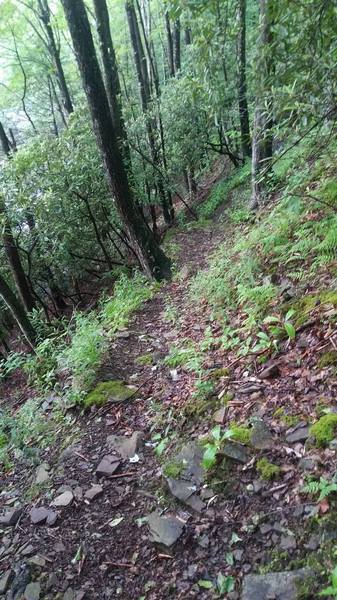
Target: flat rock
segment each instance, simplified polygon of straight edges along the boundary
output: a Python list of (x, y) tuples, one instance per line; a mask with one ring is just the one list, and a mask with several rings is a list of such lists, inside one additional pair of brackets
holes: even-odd
[(109, 447), (120, 455), (123, 460), (126, 460), (134, 457), (137, 452), (140, 448), (142, 443), (143, 435), (141, 431), (135, 431), (132, 435), (128, 437), (122, 436), (112, 435), (107, 438), (107, 442)]
[(0, 594), (5, 594), (9, 587), (14, 577), (14, 572), (10, 569), (9, 569), (1, 576), (0, 581)]
[(307, 426), (303, 426), (297, 428), (286, 435), (286, 442), (288, 443), (292, 443), (305, 442), (308, 438), (310, 434), (309, 433), (309, 427)]
[(24, 594), (24, 599), (27, 600), (39, 600), (40, 598), (41, 591), (41, 587), (39, 583), (37, 582), (31, 582), (26, 586)]
[(9, 511), (8, 511), (2, 516), (0, 516), (0, 525), (7, 527), (14, 526), (15, 526), (19, 519), (22, 513), (22, 508), (17, 508), (19, 509), (13, 509)]
[(226, 412), (226, 407), (222, 407), (216, 411), (213, 416), (213, 420), (217, 423), (219, 424), (223, 424), (225, 420)]
[(185, 445), (178, 454), (175, 458), (175, 461), (184, 465), (184, 468), (182, 474), (184, 479), (194, 481), (197, 485), (201, 485), (203, 483), (205, 476), (205, 472), (202, 463), (204, 451), (200, 445), (194, 442), (192, 442)]
[(74, 591), (70, 586), (66, 591), (63, 596), (63, 600), (74, 600), (75, 594), (74, 596)]
[(180, 537), (183, 531), (183, 523), (174, 516), (160, 516), (158, 513), (154, 512), (147, 517), (147, 521), (150, 528), (151, 539), (153, 542), (161, 544), (167, 547), (171, 547)]
[(44, 507), (39, 507), (37, 508), (35, 507), (31, 509), (30, 513), (29, 513), (32, 524), (36, 525), (45, 523), (47, 519), (49, 511)]
[(52, 501), (51, 506), (58, 507), (65, 507), (69, 506), (72, 502), (74, 497), (72, 491), (68, 490), (58, 496)]
[(243, 580), (241, 600), (268, 600), (272, 599), (279, 600), (296, 600), (298, 596), (297, 584), (304, 581), (308, 578), (314, 575), (313, 571), (307, 567), (299, 570), (273, 573), (262, 575), (246, 575)]
[(311, 472), (316, 470), (317, 468), (317, 461), (312, 458), (308, 457), (304, 457), (299, 461), (298, 466), (298, 468), (303, 471)]
[(180, 479), (178, 480), (170, 478), (167, 478), (167, 482), (172, 495), (181, 501), (184, 502), (194, 494), (196, 490), (196, 485), (188, 481)]
[(105, 455), (99, 464), (96, 469), (96, 473), (99, 475), (108, 476), (113, 474), (118, 468), (120, 464), (120, 460), (118, 456), (116, 455)]
[(250, 455), (248, 450), (245, 446), (235, 442), (227, 442), (224, 446), (221, 452), (224, 456), (238, 462), (243, 463), (247, 463)]
[(250, 440), (253, 447), (260, 450), (267, 449), (271, 447), (273, 440), (271, 433), (263, 420), (257, 419), (254, 423), (252, 431)]
[(287, 536), (282, 536), (280, 542), (280, 546), (281, 550), (286, 551), (292, 550), (296, 549), (297, 545), (295, 536), (289, 535)]
[(268, 379), (276, 377), (280, 375), (280, 370), (277, 364), (274, 364), (267, 367), (261, 371), (258, 375), (259, 379)]
[(91, 501), (103, 494), (103, 488), (101, 485), (97, 484), (95, 485), (94, 485), (85, 492), (84, 496), (87, 500)]
[(35, 481), (37, 485), (45, 483), (49, 478), (49, 474), (46, 467), (47, 467), (46, 463), (44, 463), (37, 468)]

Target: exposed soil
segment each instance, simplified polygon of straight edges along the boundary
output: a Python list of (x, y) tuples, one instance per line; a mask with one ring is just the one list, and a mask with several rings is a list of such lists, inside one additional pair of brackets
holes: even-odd
[[(185, 337), (200, 341), (207, 326), (211, 326), (215, 338), (220, 333), (205, 304), (194, 306), (187, 294), (190, 276), (204, 267), (226, 233), (223, 223), (218, 221), (207, 229), (178, 233), (174, 239), (181, 247), (178, 260), (181, 277), (166, 285), (132, 318), (126, 330), (117, 335), (100, 375), (100, 380), (122, 379), (137, 386), (139, 392), (122, 404), (110, 404), (84, 415), (75, 412), (68, 417), (73, 420), (66, 439), (60, 424), (59, 443), (40, 455), (37, 464), (48, 463), (50, 477), (43, 486), (34, 490), (36, 466), (21, 461), (14, 470), (1, 476), (1, 507), (9, 510), (16, 500), (25, 499), (24, 509), (16, 526), (3, 529), (0, 551), (0, 573), (26, 564), (35, 556), (29, 577), (41, 584), (41, 598), (135, 599), (158, 600), (168, 598), (210, 598), (215, 593), (198, 585), (200, 579), (215, 582), (219, 573), (235, 577), (235, 590), (217, 597), (239, 599), (242, 579), (248, 572), (255, 572), (277, 559), (276, 570), (296, 564), (319, 549), (322, 532), (312, 528), (312, 516), (329, 509), (298, 493), (304, 478), (303, 458), (310, 459), (309, 472), (328, 475), (334, 471), (335, 453), (333, 449), (319, 450), (306, 445), (305, 439), (292, 443), (285, 441), (291, 427), (275, 417), (275, 410), (283, 407), (286, 415), (296, 417), (293, 423), (305, 425), (319, 400), (329, 406), (334, 404), (337, 381), (331, 369), (317, 369), (317, 357), (321, 348), (329, 346), (334, 337), (324, 320), (307, 327), (294, 342), (285, 343), (277, 360), (278, 369), (272, 378), (259, 378), (260, 373), (272, 363), (261, 365), (250, 356), (238, 360), (234, 353), (222, 351), (219, 343), (212, 346), (205, 356), (204, 368), (229, 368), (229, 373), (217, 379), (216, 396), (231, 392), (233, 396), (224, 411), (223, 423), (242, 422), (253, 416), (263, 420), (271, 437), (265, 448), (252, 450), (246, 462), (226, 461), (203, 490), (204, 507), (199, 513), (173, 498), (162, 475), (161, 461), (153, 451), (155, 433), (168, 437), (168, 451), (175, 452), (175, 445), (197, 440), (213, 426), (213, 403), (201, 417), (185, 410), (194, 389), (194, 374), (181, 368), (174, 373), (161, 362), (175, 341)], [(102, 457), (110, 452), (106, 440), (110, 434), (129, 435), (141, 430), (145, 442), (138, 451), (139, 462), (122, 461), (118, 470), (110, 477), (97, 478), (96, 468)], [(177, 516), (184, 525), (183, 533), (171, 548), (153, 543), (144, 517), (156, 510)], [(69, 506), (57, 509), (58, 519), (52, 527), (32, 525), (29, 514), (33, 506), (49, 506), (52, 500), (66, 489), (71, 489), (75, 497)], [(256, 461), (263, 456), (280, 467), (280, 477), (273, 481), (261, 481), (256, 471)], [(103, 485), (103, 493), (89, 502), (83, 496), (93, 483)], [(180, 322), (166, 321), (164, 311), (168, 304), (176, 308)], [(152, 364), (140, 366), (136, 359), (146, 354), (152, 354)], [(247, 364), (253, 364), (253, 371), (247, 372)]]

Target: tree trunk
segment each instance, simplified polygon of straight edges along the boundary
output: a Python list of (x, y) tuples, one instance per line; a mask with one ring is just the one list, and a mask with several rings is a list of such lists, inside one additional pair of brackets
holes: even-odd
[(174, 66), (175, 76), (180, 71), (181, 65), (181, 34), (180, 19), (178, 18), (175, 22), (174, 27), (174, 31), (173, 35), (174, 39)]
[(13, 316), (18, 325), (25, 336), (31, 347), (33, 347), (36, 339), (36, 334), (34, 329), (27, 316), (23, 307), (10, 288), (3, 277), (0, 274), (0, 295)]
[(83, 0), (62, 0), (63, 6), (71, 35), (92, 119), (94, 130), (106, 169), (109, 184), (121, 219), (144, 271), (148, 277), (158, 279), (169, 278), (171, 274), (170, 262), (157, 243), (152, 232), (144, 222), (134, 201), (132, 191), (130, 187), (112, 120), (108, 101), (95, 50), (89, 23)]
[(94, 0), (94, 5), (100, 48), (104, 70), (105, 81), (107, 94), (110, 107), (113, 124), (124, 157), (130, 164), (130, 152), (127, 140), (127, 135), (121, 105), (121, 90), (116, 59), (115, 52), (111, 36), (108, 8), (105, 0)]
[(241, 135), (241, 142), (242, 152), (244, 156), (251, 156), (251, 147), (249, 123), (249, 116), (247, 98), (246, 65), (246, 0), (239, 0), (238, 16), (239, 26), (238, 49), (238, 100)]
[(60, 50), (59, 46), (56, 42), (54, 32), (50, 20), (51, 15), (48, 0), (38, 0), (39, 8), (40, 11), (39, 16), (45, 30), (48, 40), (48, 49), (56, 70), (58, 84), (62, 98), (65, 110), (70, 115), (73, 111), (73, 107), (70, 94), (66, 80), (60, 56)]
[[(132, 1), (127, 1), (126, 6), (126, 10), (132, 44), (137, 75), (140, 89), (141, 103), (143, 112), (146, 113), (151, 101), (151, 89), (146, 62), (146, 58), (139, 30), (137, 16)], [(159, 175), (158, 182), (158, 190), (160, 201), (162, 207), (164, 219), (167, 224), (171, 224), (174, 217), (174, 211), (170, 195), (166, 192), (163, 178)], [(160, 172), (161, 164), (155, 142), (155, 134), (153, 120), (146, 115), (146, 126), (148, 137), (151, 156), (153, 164), (157, 166)], [(160, 131), (161, 139), (163, 140), (161, 129)], [(161, 151), (165, 152), (164, 146)]]
[(168, 12), (166, 10), (165, 15), (165, 24), (166, 28), (167, 40), (168, 59), (169, 73), (170, 77), (174, 77), (175, 73), (174, 66), (174, 52), (173, 39), (170, 20)]
[(272, 31), (273, 17), (273, 0), (260, 0), (260, 42), (259, 75), (257, 95), (257, 100), (254, 117), (253, 137), (252, 148), (252, 187), (251, 208), (255, 209), (261, 202), (263, 198), (263, 181), (271, 160), (273, 151), (273, 103), (272, 88), (274, 72), (275, 68), (273, 56), (273, 35)]
[[(2, 237), (6, 256), (7, 257), (11, 273), (22, 301), (27, 311), (29, 312), (35, 308), (35, 303), (22, 264), (18, 249), (15, 243), (10, 222), (7, 215), (6, 208), (3, 202), (0, 202), (0, 215), (4, 215), (4, 221), (2, 233)], [(1, 122), (0, 123), (0, 139), (3, 151), (9, 159), (11, 155), (11, 149), (10, 144)]]

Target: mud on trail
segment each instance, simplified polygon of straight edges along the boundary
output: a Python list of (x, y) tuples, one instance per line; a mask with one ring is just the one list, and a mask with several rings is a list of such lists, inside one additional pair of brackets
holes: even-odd
[[(27, 600), (42, 598), (65, 600), (110, 599), (224, 598), (249, 600), (280, 597), (295, 600), (303, 578), (307, 581), (320, 557), (320, 550), (336, 538), (336, 529), (323, 521), (315, 525), (315, 517), (329, 508), (299, 493), (306, 473), (327, 476), (332, 472), (336, 451), (307, 446), (309, 420), (318, 397), (333, 403), (337, 379), (313, 368), (313, 350), (323, 344), (327, 332), (313, 323), (294, 344), (285, 344), (276, 361), (262, 365), (249, 356), (238, 359), (231, 350), (225, 351), (214, 341), (203, 351), (203, 368), (215, 373), (215, 389), (207, 400), (195, 399), (196, 372), (180, 365), (168, 365), (164, 358), (186, 338), (199, 344), (209, 327), (215, 340), (221, 332), (206, 303), (193, 303), (187, 289), (193, 275), (207, 266), (207, 260), (228, 232), (220, 219), (201, 229), (195, 228), (175, 234), (177, 276), (157, 292), (115, 337), (98, 380), (123, 379), (135, 393), (123, 402), (109, 402), (102, 407), (81, 415), (74, 411), (65, 437), (61, 424), (57, 444), (40, 454), (36, 465), (21, 460), (7, 475), (1, 474), (0, 567), (0, 593), (5, 598), (20, 598), (25, 590)], [(217, 470), (206, 473), (201, 463), (204, 450), (199, 444), (216, 424), (222, 427), (251, 422), (249, 445), (241, 439), (223, 444)], [(317, 598), (316, 591), (308, 585), (302, 598)], [(276, 410), (284, 419), (276, 418)]]

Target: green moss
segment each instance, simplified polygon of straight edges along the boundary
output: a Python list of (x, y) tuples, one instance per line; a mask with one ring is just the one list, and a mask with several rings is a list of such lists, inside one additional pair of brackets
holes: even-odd
[(263, 458), (259, 459), (256, 464), (256, 468), (260, 476), (263, 480), (270, 480), (278, 478), (280, 474), (280, 467), (268, 461), (267, 459), (263, 457)]
[(142, 366), (148, 365), (152, 365), (153, 363), (153, 354), (149, 353), (140, 356), (136, 358), (135, 363)]
[(228, 368), (219, 368), (217, 369), (213, 369), (210, 373), (210, 377), (213, 379), (218, 379), (222, 377), (226, 377), (229, 376), (230, 372)]
[(99, 383), (94, 390), (93, 390), (84, 398), (83, 403), (84, 407), (88, 408), (92, 406), (103, 406), (107, 401), (117, 402), (124, 401), (134, 394), (134, 389), (126, 386), (122, 381), (116, 380), (112, 380)]
[(164, 475), (171, 478), (176, 479), (180, 477), (184, 469), (184, 465), (183, 462), (179, 461), (172, 461), (170, 462), (165, 464), (163, 470)]
[(243, 425), (240, 425), (234, 422), (230, 423), (229, 428), (230, 429), (232, 433), (231, 435), (231, 439), (247, 445), (250, 443), (251, 430), (250, 428)]
[(330, 413), (323, 416), (315, 423), (310, 427), (310, 434), (315, 438), (317, 445), (321, 447), (326, 445), (334, 439), (337, 427), (337, 413)]
[(219, 405), (219, 401), (217, 398), (213, 398), (209, 399), (205, 398), (195, 399), (197, 398), (191, 398), (185, 405), (182, 410), (183, 415), (188, 418), (199, 417), (208, 414), (210, 417), (216, 409), (217, 409)]
[(308, 319), (308, 317), (312, 310), (317, 306), (321, 304), (325, 305), (327, 304), (331, 304), (335, 307), (337, 307), (337, 291), (333, 290), (326, 290), (317, 294), (309, 294), (305, 295), (300, 299), (286, 303), (283, 308), (285, 314), (290, 308), (295, 310), (295, 328), (297, 328), (304, 324)]
[(278, 419), (284, 424), (288, 427), (293, 427), (298, 421), (298, 417), (291, 415), (286, 414), (286, 413), (283, 407), (280, 407), (274, 411), (273, 416), (274, 418)]
[(4, 448), (8, 443), (8, 437), (5, 433), (1, 432), (0, 433), (0, 448)]
[(323, 368), (334, 365), (337, 365), (337, 350), (332, 350), (322, 354), (317, 364), (319, 368)]

